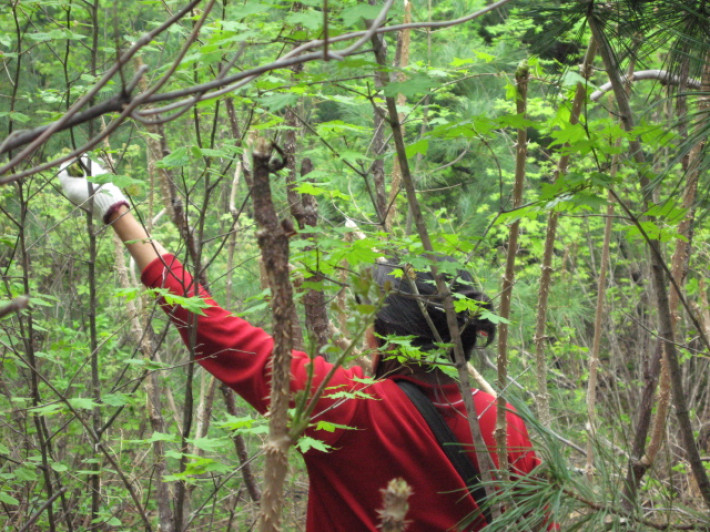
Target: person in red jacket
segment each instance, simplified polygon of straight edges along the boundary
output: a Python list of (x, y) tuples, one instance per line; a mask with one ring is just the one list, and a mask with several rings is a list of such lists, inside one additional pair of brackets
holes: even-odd
[[(379, 349), (374, 361), (375, 382), (368, 382), (362, 368), (334, 368), (325, 359), (294, 350), (291, 369), (291, 392), (297, 392), (309, 384), (314, 390), (329, 375), (328, 392), (320, 398), (306, 433), (330, 446), (327, 453), (312, 448), (303, 454), (310, 481), (306, 529), (313, 532), (336, 531), (377, 531), (383, 490), (392, 478), (403, 478), (411, 488), (407, 531), (416, 532), (483, 529), (487, 522), (469, 490), (417, 408), (396, 382), (406, 380), (418, 386), (435, 406), (460, 443), (473, 447), (459, 384), (439, 370), (417, 363), (400, 363), (396, 357), (387, 357), (384, 343), (389, 335), (413, 337), (412, 343), (423, 351), (438, 349), (437, 343), (450, 341), (444, 313), (428, 274), (417, 273), (415, 292), (406, 276), (393, 275), (396, 265), (378, 265), (374, 276), (382, 286), (387, 282), (392, 288), (374, 322), (374, 334), (368, 334), (370, 345)], [(193, 316), (186, 309), (160, 302), (187, 344), (190, 340), (190, 324), (196, 319), (195, 348), (198, 362), (218, 379), (227, 384), (262, 414), (269, 410), (269, 363), (274, 340), (263, 330), (221, 308), (171, 254), (150, 238), (141, 224), (130, 214), (128, 202), (118, 188), (109, 183), (93, 191), (94, 214), (112, 226), (142, 270), (142, 283), (151, 288), (165, 288), (179, 296), (201, 296), (207, 305), (203, 315)], [(508, 459), (513, 475), (527, 475), (538, 465), (524, 422), (511, 408), (508, 414)], [(495, 450), (494, 432), (496, 417), (495, 398), (479, 390), (471, 390), (480, 427), (489, 450)], [(480, 336), (492, 339), (496, 328), (490, 322), (463, 312), (458, 316), (467, 357)], [(71, 177), (65, 165), (59, 175), (66, 196), (77, 205), (86, 205), (90, 191), (85, 177)], [(485, 297), (471, 288), (471, 276), (460, 271), (452, 290), (487, 305)], [(106, 173), (101, 167), (85, 158), (84, 165), (95, 175)], [(477, 467), (477, 453), (472, 450), (467, 454)], [(428, 320), (414, 295), (426, 304)], [(319, 430), (319, 422), (327, 422), (328, 430)], [(491, 452), (491, 457), (497, 465), (497, 453)], [(350, 392), (345, 400), (339, 391)]]

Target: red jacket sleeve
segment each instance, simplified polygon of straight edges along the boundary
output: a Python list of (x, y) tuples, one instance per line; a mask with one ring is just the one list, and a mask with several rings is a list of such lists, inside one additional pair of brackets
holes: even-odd
[[(200, 296), (209, 306), (203, 310), (205, 315), (194, 314), (179, 305), (170, 305), (162, 297), (160, 303), (189, 347), (191, 340), (191, 330), (195, 330), (195, 349), (197, 361), (218, 379), (233, 389), (261, 413), (265, 413), (269, 407), (270, 379), (269, 363), (273, 349), (273, 338), (263, 330), (236, 316), (219, 306), (202, 286), (198, 285), (175, 256), (167, 254), (151, 262), (142, 272), (142, 282), (149, 288), (166, 288), (173, 294), (183, 297)], [(303, 389), (308, 379), (309, 367), (312, 363), (311, 389), (315, 389), (333, 367), (321, 357), (311, 358), (303, 352), (293, 351), (291, 374), (291, 391)], [(322, 418), (345, 424), (351, 419), (355, 407), (352, 401), (339, 401), (326, 394), (319, 402), (314, 414), (327, 410), (328, 416)], [(347, 387), (352, 388), (354, 376), (362, 377), (358, 367), (350, 371), (339, 367), (328, 383), (328, 389)], [(340, 434), (318, 431), (317, 438), (330, 444)]]

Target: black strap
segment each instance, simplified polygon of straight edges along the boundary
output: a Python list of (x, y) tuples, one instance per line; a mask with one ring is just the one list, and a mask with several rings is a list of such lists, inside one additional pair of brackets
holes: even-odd
[(469, 457), (465, 450), (439, 412), (429, 399), (418, 386), (411, 382), (404, 380), (396, 380), (397, 384), (407, 395), (419, 411), (431, 429), (441, 447), (465, 483), (488, 523), (493, 522), (489, 507), (485, 504), (486, 494), (485, 487), (481, 484), (479, 471)]

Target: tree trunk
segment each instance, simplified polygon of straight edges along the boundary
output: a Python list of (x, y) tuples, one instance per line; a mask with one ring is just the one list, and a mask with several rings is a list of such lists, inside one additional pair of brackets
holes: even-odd
[[(663, 343), (664, 353), (669, 367), (674, 406), (679, 423), (681, 437), (692, 472), (706, 505), (710, 508), (710, 482), (697, 448), (683, 387), (681, 368), (676, 350), (668, 297), (664, 265), (659, 241), (646, 236), (651, 256), (651, 268), (653, 284), (656, 295), (659, 335)], [(606, 71), (610, 78), (619, 109), (620, 119), (625, 130), (631, 132), (634, 126), (633, 119), (629, 103), (614, 56), (596, 20), (591, 16), (588, 21), (594, 36), (600, 44), (600, 49)], [(645, 212), (649, 207), (648, 189), (650, 182), (644, 170), (645, 158), (640, 142), (633, 137), (629, 139), (630, 155), (642, 168), (639, 176), (644, 192)], [(629, 215), (633, 217), (632, 213), (624, 203), (619, 203)]]
[[(471, 392), (471, 388), (457, 320), (450, 291), (435, 265), (431, 263), (430, 270), (436, 282), (438, 295), (442, 298), (447, 320), (450, 336), (454, 344), (454, 359), (459, 379), (459, 384), (467, 415), (474, 447), (477, 453), (479, 467), (488, 500), (492, 499), (494, 465), (481, 432)], [(409, 167), (395, 99), (391, 97), (385, 97), (387, 108), (398, 160), (402, 171), (402, 178), (407, 197), (408, 204), (424, 250), (429, 253), (434, 250), (426, 226), (416, 194), (414, 183), (409, 171)], [(375, 57), (380, 65), (384, 66), (384, 51), (379, 39), (373, 39)], [(492, 505), (491, 512), (494, 518), (500, 513), (496, 505)]]
[[(547, 342), (546, 328), (548, 300), (552, 269), (552, 260), (557, 229), (558, 213), (553, 210), (548, 217), (546, 234), (539, 286), (535, 336), (535, 359), (537, 383), (536, 399), (538, 415), (543, 426), (549, 427), (551, 419), (549, 405), (549, 395), (547, 387), (547, 366), (545, 350)], [(578, 83), (572, 105), (569, 122), (573, 125), (578, 123), (582, 107), (586, 97), (588, 87), (582, 83)], [(589, 79), (592, 73), (591, 68), (596, 51), (596, 40), (592, 37), (579, 72), (584, 79)], [(553, 181), (557, 179), (566, 172), (569, 161), (569, 155), (562, 155), (558, 162)]]
[(292, 345), (292, 327), (291, 318), (293, 314), (292, 287), (290, 283), (288, 266), (289, 254), (288, 234), (278, 219), (272, 200), (269, 179), (269, 174), (277, 169), (269, 164), (273, 146), (263, 138), (255, 139), (253, 151), (253, 177), (252, 198), (254, 205), (254, 215), (258, 228), (257, 237), (272, 297), (273, 331), (274, 348), (271, 360), (271, 388), (269, 412), (269, 434), (264, 447), (265, 455), (264, 486), (259, 523), (260, 530), (267, 532), (280, 530), (281, 511), (283, 507), (283, 486), (288, 466), (288, 451), (292, 444), (288, 426), (288, 413), (290, 393), (290, 372)]
[[(506, 415), (508, 410), (504, 392), (507, 385), (507, 373), (508, 359), (507, 355), (508, 341), (508, 321), (510, 317), (511, 301), (515, 275), (515, 262), (518, 248), (519, 220), (515, 220), (511, 226), (509, 232), (506, 265), (501, 292), (499, 315), (503, 319), (498, 328), (498, 355), (497, 359), (498, 373), (498, 381), (497, 414), (495, 435), (498, 459), (498, 468), (507, 479), (508, 462), (507, 445), (507, 420)], [(518, 209), (522, 204), (523, 190), (524, 186), (527, 154), (527, 129), (522, 127), (517, 130), (515, 178), (513, 193), (513, 209)], [(527, 61), (523, 61), (515, 71), (516, 91), (516, 111), (518, 115), (524, 117), (527, 111), (527, 93), (529, 77), (529, 70)]]

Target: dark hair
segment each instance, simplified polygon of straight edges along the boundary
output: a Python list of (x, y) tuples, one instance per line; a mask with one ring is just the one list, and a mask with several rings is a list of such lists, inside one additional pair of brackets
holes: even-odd
[[(374, 331), (378, 337), (397, 336), (413, 336), (412, 345), (422, 350), (438, 349), (436, 337), (422, 311), (420, 300), (443, 343), (450, 343), (451, 339), (441, 297), (437, 295), (437, 290), (432, 274), (428, 271), (417, 271), (412, 276), (411, 269), (397, 264), (382, 263), (375, 266), (374, 278), (378, 285), (388, 291), (383, 307), (378, 311), (374, 323)], [(491, 343), (495, 335), (495, 325), (487, 319), (481, 319), (479, 313), (466, 310), (456, 313), (465, 357), (468, 361), (479, 334), (487, 336), (485, 346)], [(477, 302), (478, 309), (494, 310), (490, 298), (475, 289), (473, 279), (469, 272), (459, 269), (453, 279), (451, 275), (444, 274), (444, 278), (449, 285), (450, 291)]]

